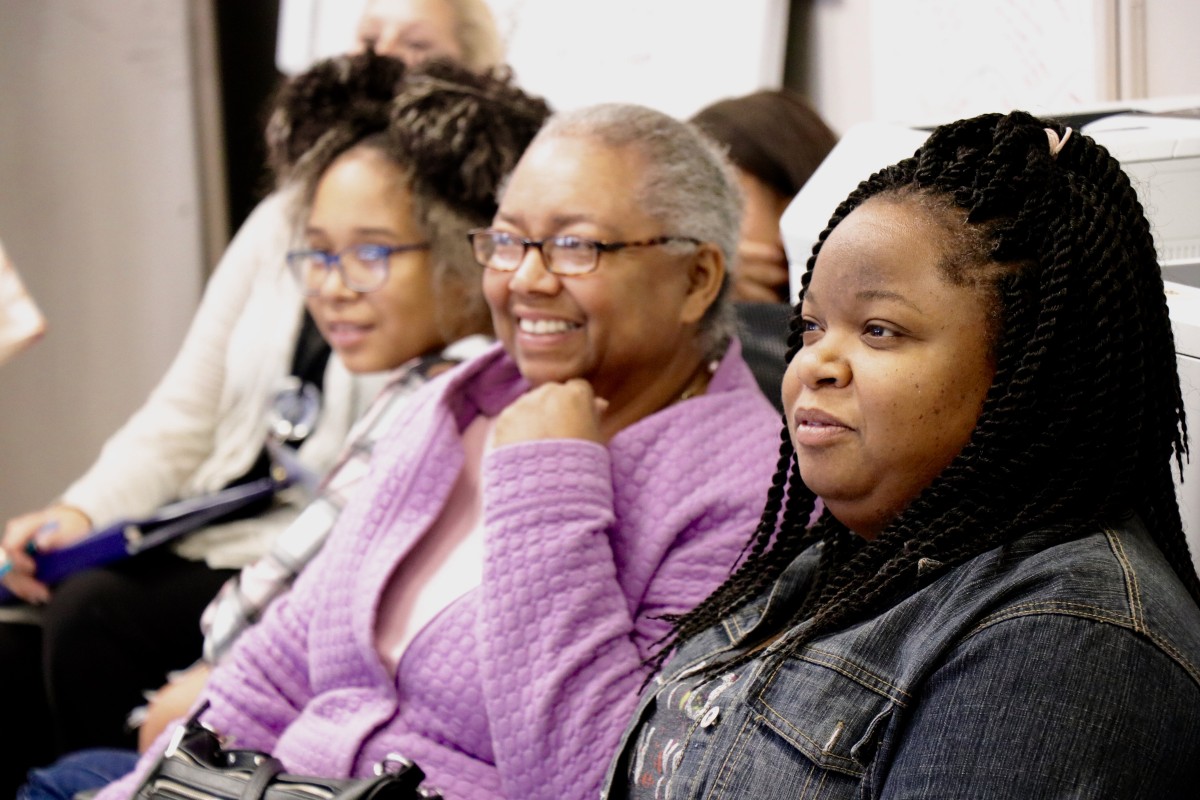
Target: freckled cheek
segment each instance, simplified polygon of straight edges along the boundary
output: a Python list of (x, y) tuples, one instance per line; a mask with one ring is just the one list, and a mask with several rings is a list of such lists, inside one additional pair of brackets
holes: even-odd
[(923, 415), (923, 424), (927, 429), (931, 438), (931, 449), (943, 452), (948, 460), (953, 458), (967, 443), (977, 423), (979, 408), (979, 399), (972, 387), (960, 385), (950, 385), (942, 387), (939, 391), (938, 401), (930, 405)]

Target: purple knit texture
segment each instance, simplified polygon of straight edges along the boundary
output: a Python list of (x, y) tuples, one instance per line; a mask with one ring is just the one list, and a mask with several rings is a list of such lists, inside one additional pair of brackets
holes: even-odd
[[(512, 444), (487, 454), (482, 465), (486, 546), (483, 584), (440, 613), (411, 641), (394, 679), (386, 674), (374, 645), (375, 610), (394, 568), (437, 517), (464, 461), (458, 425), (477, 408), (494, 415), (525, 388), (502, 349), (494, 350), (426, 385), (375, 449), (371, 473), (343, 512), (325, 548), (260, 624), (245, 633), (209, 683), (206, 722), (222, 732), (237, 731), (237, 746), (271, 750), (291, 772), (333, 776), (364, 775), (389, 752), (414, 759), (446, 798), (595, 798), (647, 674), (643, 662), (668, 627), (658, 616), (694, 607), (724, 579), (756, 524), (777, 457), (779, 418), (758, 389), (734, 342), (703, 396), (678, 403), (620, 432), (607, 447), (575, 439)], [(100, 800), (128, 797), (136, 785), (132, 777), (105, 790)], [(146, 756), (138, 767), (141, 773), (156, 756)]]

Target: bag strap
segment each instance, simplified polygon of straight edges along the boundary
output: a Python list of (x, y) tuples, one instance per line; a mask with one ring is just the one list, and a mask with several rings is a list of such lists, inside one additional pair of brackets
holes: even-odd
[(276, 758), (269, 756), (263, 756), (249, 779), (241, 796), (241, 800), (264, 800), (267, 790), (274, 779), (283, 772), (283, 764)]

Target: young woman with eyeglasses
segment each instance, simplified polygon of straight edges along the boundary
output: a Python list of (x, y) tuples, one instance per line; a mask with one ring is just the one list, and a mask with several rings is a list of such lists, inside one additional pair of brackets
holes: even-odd
[[(287, 83), (276, 101), (268, 136), (283, 184), (293, 192), (299, 237), (286, 262), (317, 326), (347, 369), (355, 373), (388, 372), (384, 388), (351, 433), (343, 452), (321, 484), (317, 497), (275, 541), (269, 554), (228, 582), (204, 614), (205, 659), (157, 693), (139, 735), (145, 747), (166, 724), (192, 704), (211, 670), (318, 551), (340, 511), (365, 474), (375, 442), (387, 432), (412, 393), (432, 377), (491, 345), (491, 323), (465, 232), (491, 218), (498, 179), (509, 172), (550, 111), (543, 101), (524, 94), (503, 77), (481, 76), (445, 62), (431, 63), (406, 72), (402, 62), (369, 53), (325, 61)], [(133, 766), (137, 754), (84, 751), (34, 774), (22, 797), (51, 797), (86, 788), (70, 781), (85, 771), (117, 778)], [(449, 125), (457, 131), (452, 142), (437, 133)], [(294, 162), (281, 151), (301, 154)]]

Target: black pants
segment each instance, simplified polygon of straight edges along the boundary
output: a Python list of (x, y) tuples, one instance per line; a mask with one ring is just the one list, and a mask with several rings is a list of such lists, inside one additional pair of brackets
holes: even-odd
[(202, 643), (198, 617), (233, 570), (212, 570), (203, 563), (184, 560), (163, 548), (105, 568), (78, 573), (55, 588), (40, 625), (0, 624), (0, 686), (5, 686), (5, 724), (0, 726), (0, 798), (12, 797), (28, 769), (50, 763), (56, 756), (87, 747), (136, 747), (136, 733), (127, 729), (124, 721), (131, 710), (145, 701), (141, 692), (161, 686), (168, 671), (189, 666), (200, 656)]

